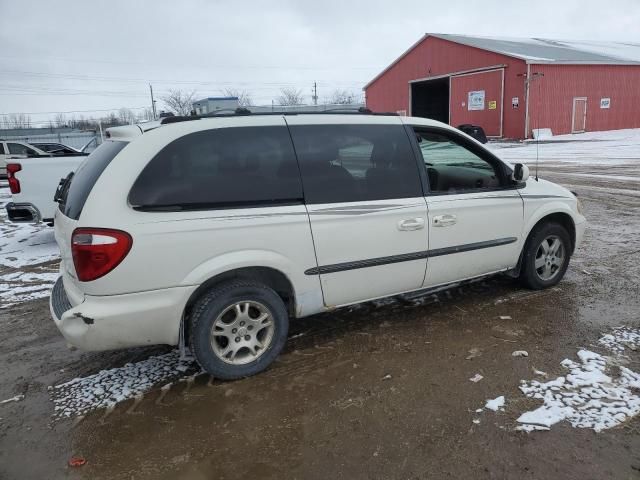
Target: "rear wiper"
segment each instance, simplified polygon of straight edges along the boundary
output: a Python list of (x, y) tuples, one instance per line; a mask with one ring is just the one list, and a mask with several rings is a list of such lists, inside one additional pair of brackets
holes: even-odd
[(74, 175), (74, 172), (70, 172), (65, 178), (61, 179), (54, 195), (53, 201), (58, 203), (65, 198), (70, 185), (72, 179)]

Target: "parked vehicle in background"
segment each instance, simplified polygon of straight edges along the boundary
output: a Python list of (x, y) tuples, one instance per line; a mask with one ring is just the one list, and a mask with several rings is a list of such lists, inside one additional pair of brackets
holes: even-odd
[(74, 155), (83, 154), (83, 151), (60, 143), (47, 143), (35, 142), (30, 144), (48, 153), (55, 155)]
[(526, 165), (508, 165), (469, 136), (445, 124), (422, 118), (355, 114), (286, 114), (167, 119), (162, 127), (145, 132), (133, 126), (110, 129), (110, 140), (101, 145), (63, 187), (55, 217), (55, 236), (61, 251), (61, 276), (53, 289), (50, 306), (54, 321), (69, 343), (90, 351), (156, 344), (188, 346), (204, 369), (216, 378), (231, 379), (252, 375), (266, 368), (279, 354), (287, 338), (289, 318), (307, 316), (346, 305), (409, 292), (430, 291), (504, 271), (533, 289), (550, 288), (562, 279), (575, 248), (580, 244), (586, 223), (578, 199), (567, 189), (546, 181), (529, 179)]
[(10, 221), (19, 223), (26, 222), (32, 223), (45, 222), (52, 222), (57, 205), (54, 201), (54, 195), (61, 179), (66, 177), (78, 167), (88, 157), (88, 153), (76, 152), (71, 155), (55, 155), (24, 143), (24, 147), (37, 152), (19, 157), (11, 156), (6, 166), (8, 181), (12, 199), (5, 207)]
[(485, 133), (483, 128), (481, 126), (469, 124), (461, 124), (457, 128), (478, 141), (483, 144), (486, 144), (488, 140)]
[(22, 141), (11, 141), (0, 140), (0, 178), (7, 178), (6, 164), (11, 160), (21, 159), (31, 157), (35, 157), (41, 155), (49, 155), (46, 151)]

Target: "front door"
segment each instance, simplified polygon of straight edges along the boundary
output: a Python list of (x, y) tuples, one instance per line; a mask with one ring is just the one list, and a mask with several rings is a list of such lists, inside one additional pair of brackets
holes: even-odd
[(586, 131), (586, 123), (587, 101), (587, 97), (575, 97), (573, 100), (572, 129), (572, 133), (581, 133)]
[(309, 125), (303, 116), (287, 117), (300, 166), (306, 203), (308, 211), (317, 260), (317, 264), (305, 270), (307, 275), (319, 275), (326, 306), (337, 306), (421, 288), (426, 268), (427, 233), (427, 210), (419, 175), (418, 165), (407, 134), (398, 118), (366, 119), (350, 116), (340, 120), (343, 124)]
[(424, 286), (429, 287), (450, 283), (512, 268), (517, 264), (521, 245), (520, 238), (523, 226), (523, 201), (517, 190), (513, 188), (502, 163), (472, 141), (450, 131), (441, 129), (415, 128), (416, 140), (425, 164), (430, 190), (426, 198), (428, 208), (429, 246), (427, 273)]

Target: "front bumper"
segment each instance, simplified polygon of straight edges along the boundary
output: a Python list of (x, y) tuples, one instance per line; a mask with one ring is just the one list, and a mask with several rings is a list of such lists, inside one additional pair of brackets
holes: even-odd
[(575, 242), (574, 251), (578, 249), (582, 243), (587, 223), (586, 218), (584, 221), (575, 224)]
[(83, 350), (96, 351), (162, 344), (174, 345), (178, 344), (181, 319), (186, 302), (196, 287), (181, 287), (128, 294), (105, 296), (84, 296), (84, 300), (76, 306), (72, 306), (65, 291), (61, 276), (54, 286), (50, 299), (50, 311), (56, 326), (70, 344)]
[(29, 203), (17, 203), (9, 202), (5, 207), (10, 221), (16, 223), (38, 223), (42, 221), (41, 215), (38, 209), (33, 205)]

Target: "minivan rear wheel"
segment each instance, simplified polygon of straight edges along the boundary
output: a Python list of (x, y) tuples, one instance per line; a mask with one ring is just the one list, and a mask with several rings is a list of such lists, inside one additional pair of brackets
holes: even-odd
[(288, 330), (288, 314), (284, 302), (274, 290), (263, 284), (246, 281), (237, 281), (214, 287), (202, 296), (195, 304), (190, 317), (190, 346), (197, 360), (203, 369), (216, 378), (231, 380), (255, 375), (268, 367), (280, 353), (286, 341)]

